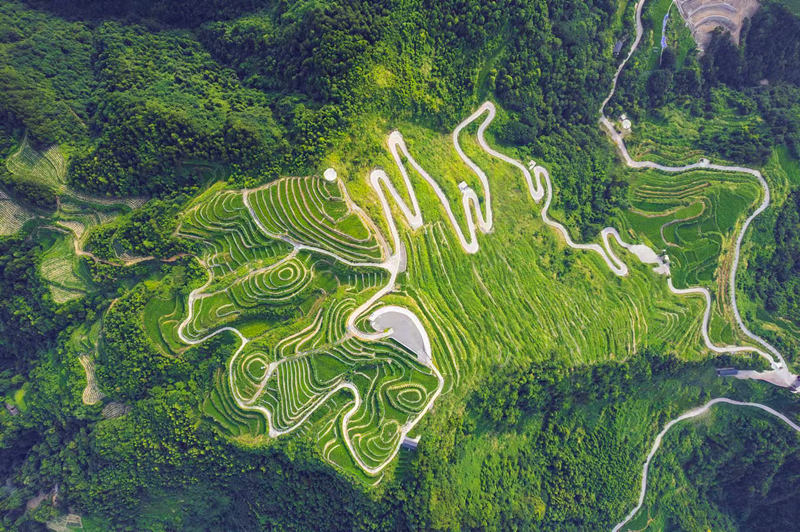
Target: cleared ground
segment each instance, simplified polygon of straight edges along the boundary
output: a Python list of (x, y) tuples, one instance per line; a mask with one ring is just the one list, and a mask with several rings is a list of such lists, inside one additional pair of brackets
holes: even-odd
[(691, 29), (698, 46), (702, 50), (708, 43), (715, 28), (720, 27), (730, 32), (733, 39), (738, 43), (743, 20), (749, 18), (759, 8), (758, 0), (676, 0), (675, 2), (681, 15)]

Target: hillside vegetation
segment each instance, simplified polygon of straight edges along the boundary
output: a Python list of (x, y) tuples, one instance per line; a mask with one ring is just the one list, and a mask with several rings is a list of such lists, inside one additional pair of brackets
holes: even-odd
[[(749, 173), (698, 168), (679, 172), (628, 168), (597, 122), (615, 70), (633, 40), (635, 3), (604, 0), (381, 0), (285, 1), (9, 0), (0, 6), (0, 403), (0, 529), (36, 530), (78, 513), (86, 530), (609, 530), (635, 506), (643, 462), (660, 430), (680, 413), (720, 396), (768, 404), (795, 420), (800, 410), (792, 393), (760, 381), (717, 378), (715, 367), (765, 368), (756, 353), (717, 354), (703, 337), (705, 299), (671, 292), (665, 277), (624, 248), (629, 241), (669, 256), (673, 286), (709, 289), (708, 335), (715, 346), (754, 345), (734, 320), (729, 283), (735, 239), (766, 190)], [(777, 3), (766, 3), (744, 27), (738, 49), (720, 32), (701, 57), (677, 15), (668, 20), (664, 52), (657, 44), (668, 1), (644, 0), (644, 39), (622, 71), (606, 113), (619, 126), (625, 112), (634, 124), (624, 137), (632, 158), (680, 166), (700, 160), (762, 169), (773, 202), (745, 234), (737, 283), (743, 319), (796, 366), (799, 338), (800, 92), (797, 17)], [(798, 436), (765, 415), (724, 405), (667, 433), (650, 469), (650, 487), (630, 529), (776, 529), (796, 523)], [(524, 171), (547, 168), (550, 224)], [(382, 335), (369, 318), (382, 306), (408, 312)], [(452, 132), (486, 100), (498, 114), (485, 130), (475, 120)], [(486, 231), (469, 226), (490, 201), (494, 216)], [(614, 270), (605, 252), (620, 256), (627, 273)], [(605, 226), (618, 228), (621, 239), (608, 241)], [(472, 228), (473, 250), (458, 239)], [(399, 134), (409, 153), (392, 152)], [(370, 181), (375, 169), (385, 172), (385, 183)], [(402, 209), (418, 201), (418, 214)], [(597, 245), (588, 251), (567, 242)]]

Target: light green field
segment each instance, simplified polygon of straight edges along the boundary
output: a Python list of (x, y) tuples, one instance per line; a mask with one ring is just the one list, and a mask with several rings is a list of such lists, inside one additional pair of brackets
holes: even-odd
[(22, 387), (14, 392), (13, 396), (13, 400), (16, 405), (20, 411), (27, 411), (27, 404), (25, 400), (25, 396), (27, 391), (26, 387)]
[(26, 223), (34, 218), (34, 214), (28, 209), (17, 202), (4, 191), (0, 188), (0, 236), (16, 234)]
[[(184, 301), (152, 299), (145, 314), (145, 327), (163, 351), (175, 353), (181, 349), (180, 329), (190, 343), (201, 342), (225, 327), (235, 329), (249, 341), (216, 377), (215, 391), (205, 400), (204, 408), (223, 432), (245, 444), (256, 444), (294, 430), (313, 438), (323, 458), (366, 482), (365, 469), (379, 469), (398, 447), (402, 426), (423, 411), (437, 386), (432, 372), (393, 340), (365, 341), (353, 337), (346, 325), (349, 314), (388, 282), (388, 273), (378, 265), (386, 258), (373, 229), (352, 211), (335, 184), (311, 178), (284, 178), (259, 189), (242, 192), (215, 185), (186, 208), (178, 233), (201, 243), (204, 251), (199, 258), (210, 275), (188, 309)], [(425, 223), (421, 229), (410, 231), (397, 208), (395, 214), (407, 253), (407, 268), (383, 303), (403, 305), (419, 317), (430, 337), (435, 365), (444, 378), (444, 392), (464, 395), (478, 378), (500, 365), (552, 359), (569, 366), (592, 364), (610, 359), (624, 359), (650, 346), (691, 360), (707, 354), (701, 339), (702, 299), (672, 295), (664, 277), (650, 271), (622, 248), (614, 249), (631, 269), (629, 276), (616, 277), (597, 254), (567, 248), (558, 234), (544, 224), (519, 170), (486, 154), (475, 142), (476, 124), (466, 128), (459, 138), (465, 153), (490, 176), (495, 225), (489, 234), (478, 236), (480, 250), (471, 256), (462, 250), (440, 203), (418, 174), (410, 173)], [(716, 292), (720, 262), (745, 214), (760, 198), (760, 188), (747, 176), (696, 171), (674, 175), (628, 171), (630, 209), (618, 218), (625, 239), (669, 250), (676, 287), (703, 285)], [(458, 182), (464, 181), (480, 192), (480, 182), (458, 157), (450, 137), (408, 123), (400, 127), (412, 154), (438, 182), (449, 198), (459, 198)], [(343, 157), (336, 161), (353, 172), (344, 176), (349, 193), (388, 236), (379, 203), (360, 165)], [(719, 295), (711, 324), (711, 337), (721, 344), (736, 340)], [(397, 184), (402, 180), (388, 155), (377, 152), (374, 159)], [(459, 201), (450, 200), (463, 231), (467, 222)], [(359, 329), (369, 331), (364, 312), (358, 322)]]
[(85, 376), (85, 384), (82, 391), (82, 400), (84, 404), (90, 405), (95, 404), (103, 399), (105, 395), (99, 388), (98, 383), (95, 377), (95, 362), (102, 323), (101, 319), (91, 323), (83, 324), (75, 329), (70, 336), (69, 345), (71, 353), (76, 357)]
[(6, 164), (9, 171), (17, 177), (45, 185), (61, 193), (66, 190), (66, 181), (67, 163), (58, 146), (52, 146), (42, 152), (35, 150), (30, 144), (26, 136), (21, 143), (17, 151), (6, 159)]
[(744, 174), (729, 174), (717, 172), (695, 171), (669, 175), (653, 171), (630, 172), (629, 198), (632, 208), (624, 213), (624, 225), (630, 227), (635, 235), (654, 249), (666, 251), (670, 258), (673, 282), (677, 288), (704, 286), (710, 289), (715, 297), (710, 328), (713, 338), (726, 343), (740, 341), (726, 306), (729, 299), (727, 283), (730, 266), (727, 262), (720, 268), (720, 257), (731, 248), (737, 224), (761, 199), (761, 189), (752, 177)]
[[(420, 413), (438, 387), (431, 370), (418, 362), (415, 356), (391, 341), (361, 341), (346, 332), (348, 314), (386, 284), (389, 275), (379, 266), (383, 255), (374, 235), (348, 207), (335, 186), (313, 177), (283, 179), (263, 188), (247, 192), (212, 189), (185, 214), (178, 233), (203, 244), (205, 251), (200, 258), (211, 278), (193, 302), (183, 331), (190, 342), (200, 341), (224, 327), (234, 327), (251, 341), (229, 362), (227, 373), (217, 375), (217, 387), (203, 407), (224, 432), (246, 443), (260, 442), (267, 433), (299, 432), (313, 436), (324, 459), (359, 477), (365, 467), (379, 470), (400, 444), (401, 428)], [(152, 311), (145, 319), (147, 329), (160, 331), (162, 349), (174, 349), (170, 342), (176, 326), (165, 317), (177, 315), (170, 302), (155, 300), (148, 304)], [(295, 249), (280, 238), (320, 250)], [(246, 206), (244, 194), (253, 209), (254, 218)], [(366, 265), (349, 267), (344, 261)]]
[(654, 0), (656, 1), (646, 3), (643, 14), (643, 23), (649, 26), (651, 30), (646, 30), (642, 38), (639, 48), (640, 54), (647, 50), (647, 59), (648, 71), (658, 68), (661, 54), (661, 48), (660, 44), (662, 27), (662, 19), (669, 9), (671, 14), (670, 18), (676, 17), (680, 17), (676, 10), (672, 5), (672, 0)]

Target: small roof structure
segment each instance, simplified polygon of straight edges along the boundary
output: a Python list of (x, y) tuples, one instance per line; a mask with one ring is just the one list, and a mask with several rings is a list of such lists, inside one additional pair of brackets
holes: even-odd
[(464, 181), (462, 181), (458, 184), (458, 188), (463, 192), (469, 189), (469, 185)]
[(418, 446), (419, 438), (411, 438), (406, 436), (401, 443), (401, 447), (405, 449), (412, 450), (416, 450)]
[(738, 370), (735, 368), (717, 368), (716, 370), (717, 376), (723, 377), (730, 376), (734, 376), (738, 374)]

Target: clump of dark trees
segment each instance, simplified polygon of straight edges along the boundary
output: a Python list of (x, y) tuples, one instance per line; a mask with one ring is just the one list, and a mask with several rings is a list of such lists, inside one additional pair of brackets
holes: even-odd
[(753, 256), (748, 265), (751, 276), (746, 285), (749, 291), (763, 301), (767, 309), (792, 320), (796, 323), (800, 323), (800, 190), (794, 190), (779, 209), (774, 224), (772, 236), (776, 245), (768, 247), (758, 246), (753, 250)]
[[(45, 0), (31, 0), (29, 4), (42, 11), (30, 11), (15, 1), (5, 5), (0, 20), (0, 43), (8, 44), (10, 61), (0, 77), (1, 152), (6, 141), (26, 131), (39, 146), (67, 142), (74, 146), (68, 174), (71, 186), (93, 193), (116, 195), (157, 195), (202, 183), (201, 176), (183, 169), (184, 162), (205, 161), (231, 168), (254, 184), (283, 175), (308, 174), (342, 134), (357, 134), (362, 117), (372, 114), (419, 121), (446, 132), (485, 97), (493, 95), (511, 113), (508, 122), (494, 126), (502, 142), (528, 146), (544, 142), (560, 149), (568, 136), (582, 140), (582, 153), (596, 151), (603, 139), (570, 128), (594, 125), (596, 109), (612, 74), (608, 29), (617, 4), (606, 0), (588, 2), (528, 0), (422, 2), (404, 7), (389, 0), (269, 5), (253, 0), (196, 2), (186, 11), (172, 3), (84, 1), (70, 4)], [(580, 171), (567, 166), (554, 177), (562, 195), (572, 204), (587, 205), (601, 218), (619, 202), (609, 189), (618, 186), (602, 171), (585, 171), (600, 155), (588, 155)], [(587, 235), (596, 229), (597, 220), (583, 215), (590, 210), (569, 208), (568, 219)], [(373, 73), (379, 65), (398, 79), (387, 90), (377, 90)], [(49, 207), (52, 195), (20, 188), (20, 192)], [(431, 94), (433, 103), (408, 96), (417, 93)], [(46, 34), (35, 29), (48, 24)], [(71, 21), (51, 17), (52, 12)]]

